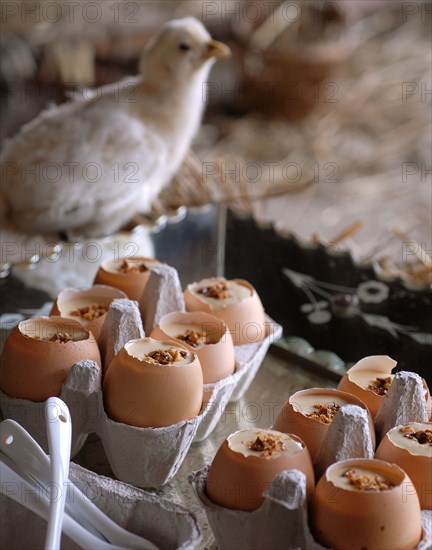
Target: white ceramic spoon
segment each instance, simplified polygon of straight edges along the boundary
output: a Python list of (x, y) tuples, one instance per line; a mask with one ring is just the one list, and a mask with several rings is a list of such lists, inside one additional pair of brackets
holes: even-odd
[[(38, 491), (24, 472), (20, 472), (14, 463), (7, 458), (4, 454), (0, 452), (0, 477), (2, 481), (0, 485), (2, 493), (33, 512), (43, 519), (47, 520), (50, 513), (50, 502), (46, 499), (43, 491)], [(124, 550), (124, 547), (112, 545), (103, 541), (89, 532), (65, 512), (63, 520), (63, 529), (66, 535), (83, 549), (114, 550)], [(15, 487), (17, 490), (10, 490)]]
[[(107, 516), (95, 505), (72, 483), (68, 482), (66, 487), (67, 491), (66, 512), (93, 534), (113, 544), (136, 550), (158, 550), (153, 543), (122, 528)], [(0, 423), (0, 450), (22, 469), (42, 483), (46, 489), (50, 478), (50, 461), (49, 457), (27, 431), (15, 421), (8, 419)]]
[(66, 485), (69, 475), (69, 469), (71, 446), (71, 439), (72, 431), (70, 414), (67, 406), (62, 400), (56, 397), (51, 397), (46, 401), (45, 408), (45, 418), (47, 431), (50, 456), (50, 511), (48, 520), (45, 544), (45, 550), (60, 550), (60, 545), (62, 530), (63, 517), (66, 499)]

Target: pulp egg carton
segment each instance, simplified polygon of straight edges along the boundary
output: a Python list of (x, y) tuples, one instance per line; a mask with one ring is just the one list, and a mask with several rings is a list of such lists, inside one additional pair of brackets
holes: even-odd
[[(206, 483), (210, 466), (206, 466), (200, 470), (191, 474), (189, 480), (201, 505), (204, 509), (220, 550), (235, 550), (239, 548), (276, 550), (280, 548), (293, 549), (324, 550), (324, 547), (315, 541), (309, 528), (306, 501), (306, 479), (304, 474), (297, 470), (284, 471), (275, 478), (267, 491), (263, 495), (265, 500), (262, 506), (257, 510), (250, 512), (229, 509), (216, 504), (209, 499), (206, 493)], [(354, 405), (347, 405), (342, 407), (334, 417), (315, 463), (315, 469), (317, 481), (330, 464), (353, 458), (373, 458), (374, 452), (372, 440), (369, 428), (367, 411)], [(377, 434), (379, 438), (394, 426), (414, 421), (423, 422), (428, 420), (422, 379), (416, 374), (409, 372), (401, 372), (396, 375), (387, 394), (384, 398), (376, 419)], [(426, 550), (432, 548), (432, 510), (422, 510), (422, 519), (423, 529), (422, 540), (415, 550)]]
[[(70, 409), (72, 420), (72, 457), (78, 453), (90, 433), (97, 433), (101, 439), (112, 470), (118, 479), (140, 487), (156, 487), (166, 484), (173, 478), (183, 461), (193, 441), (201, 441), (209, 435), (219, 420), (229, 399), (240, 399), (248, 388), (257, 372), (271, 342), (280, 336), (282, 331), (280, 326), (268, 319), (266, 336), (261, 342), (236, 347), (236, 369), (233, 374), (216, 383), (204, 385), (203, 407), (199, 415), (191, 420), (184, 420), (174, 425), (158, 428), (139, 428), (112, 420), (106, 414), (104, 409), (100, 370), (97, 364), (90, 360), (81, 361), (72, 367), (64, 384), (60, 396)], [(107, 365), (128, 340), (144, 337), (143, 318), (148, 335), (166, 313), (185, 310), (182, 291), (176, 270), (168, 266), (160, 266), (152, 271), (141, 303), (123, 299), (114, 300), (111, 304), (99, 340), (104, 363)], [(47, 452), (48, 446), (45, 429), (44, 404), (11, 397), (0, 391), (0, 407), (5, 418), (12, 418), (23, 426)]]
[[(195, 516), (184, 508), (121, 482), (97, 475), (77, 465), (70, 463), (70, 479), (90, 500), (120, 526), (151, 541), (160, 548), (175, 550), (185, 550), (195, 547), (201, 539)], [(0, 547), (15, 550), (31, 549), (32, 550), (43, 549), (47, 522), (11, 499), (1, 494), (0, 501)], [(74, 550), (80, 548), (64, 534), (61, 543), (62, 550)], [(17, 526), (26, 526), (18, 529)]]

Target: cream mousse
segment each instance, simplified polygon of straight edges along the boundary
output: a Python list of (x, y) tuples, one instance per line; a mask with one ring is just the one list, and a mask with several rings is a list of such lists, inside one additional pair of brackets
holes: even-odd
[(152, 364), (160, 365), (183, 366), (191, 364), (195, 359), (194, 355), (186, 350), (173, 344), (171, 345), (154, 340), (151, 338), (145, 338), (141, 340), (129, 342), (125, 346), (126, 352), (132, 357), (140, 361)]

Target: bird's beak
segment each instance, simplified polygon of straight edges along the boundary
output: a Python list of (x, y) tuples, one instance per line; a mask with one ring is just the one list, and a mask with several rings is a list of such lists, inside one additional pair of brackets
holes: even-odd
[(212, 39), (207, 43), (207, 48), (203, 56), (205, 60), (209, 59), (213, 57), (227, 57), (231, 55), (231, 51), (229, 47), (223, 43)]

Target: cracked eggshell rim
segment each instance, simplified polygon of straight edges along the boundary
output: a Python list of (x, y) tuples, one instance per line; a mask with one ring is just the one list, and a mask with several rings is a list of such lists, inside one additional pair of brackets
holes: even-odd
[[(236, 283), (246, 287), (251, 291), (251, 295), (236, 303), (215, 309), (212, 308), (210, 303), (200, 298), (193, 292), (193, 288), (200, 283), (193, 283), (188, 285), (184, 293), (185, 302), (187, 311), (203, 311), (219, 318), (226, 323), (230, 331), (235, 345), (241, 345), (260, 342), (265, 338), (266, 333), (264, 308), (258, 295), (254, 287), (248, 282), (242, 279), (231, 279)], [(248, 328), (253, 325), (252, 335)]]
[[(139, 301), (142, 295), (151, 273), (151, 269), (156, 266), (162, 263), (153, 258), (141, 257), (121, 257), (116, 260), (110, 259), (103, 261), (95, 277), (94, 284), (102, 284), (114, 287), (126, 293), (127, 297), (131, 300), (135, 300)], [(123, 261), (127, 259), (138, 262), (142, 262), (150, 265), (150, 270), (140, 273), (124, 273), (117, 271)]]
[[(383, 550), (391, 548), (408, 549), (415, 548), (421, 539), (422, 534), (421, 511), (419, 500), (416, 492), (408, 489), (413, 484), (406, 473), (398, 466), (381, 460), (371, 459), (350, 459), (330, 465), (317, 484), (314, 495), (311, 525), (313, 533), (317, 541), (326, 546), (338, 550), (369, 548), (376, 550)], [(347, 470), (355, 467), (370, 469), (391, 478), (396, 485), (391, 489), (383, 491), (369, 491), (347, 490), (336, 486), (329, 478), (329, 474), (335, 469)]]
[[(101, 369), (101, 357), (95, 338), (92, 333), (77, 321), (55, 316), (48, 317), (38, 316), (21, 322), (12, 332), (6, 342), (0, 361), (0, 389), (6, 394), (15, 398), (26, 399), (37, 402), (44, 401), (52, 396), (59, 396), (68, 374), (74, 364), (86, 359), (95, 361)], [(49, 334), (66, 330), (70, 333), (79, 333), (84, 339), (62, 343), (38, 339), (31, 336), (32, 332), (36, 337), (41, 337), (46, 330)], [(27, 331), (27, 337), (23, 331)]]
[[(148, 428), (166, 427), (197, 417), (201, 410), (203, 403), (203, 378), (201, 366), (197, 356), (194, 352), (191, 363), (179, 366), (169, 365), (157, 365), (131, 357), (126, 348), (131, 345), (149, 338), (130, 340), (118, 353), (113, 359), (106, 373), (103, 384), (104, 405), (107, 415), (113, 420), (137, 427)], [(157, 344), (173, 346), (172, 340), (162, 342), (154, 340)], [(175, 347), (189, 351), (186, 347), (176, 343)]]
[[(389, 439), (389, 434), (400, 429), (402, 425), (392, 428), (381, 441), (376, 452), (375, 457), (379, 459), (394, 463), (404, 470), (412, 481), (415, 487), (420, 500), (421, 509), (432, 509), (432, 457), (418, 455), (414, 455), (407, 449), (399, 446)], [(432, 429), (432, 422), (420, 424), (428, 424), (430, 429)], [(411, 425), (415, 423), (409, 423), (405, 425)]]
[(300, 437), (305, 443), (309, 451), (313, 462), (317, 459), (322, 445), (327, 434), (330, 424), (326, 424), (316, 419), (308, 417), (294, 407), (297, 398), (306, 395), (314, 395), (327, 396), (331, 399), (332, 396), (339, 397), (345, 400), (349, 404), (356, 405), (364, 409), (368, 412), (368, 417), (373, 447), (375, 449), (376, 439), (373, 421), (371, 414), (364, 402), (354, 395), (334, 389), (328, 388), (310, 388), (293, 393), (283, 406), (273, 425), (272, 429), (280, 431), (284, 433), (293, 433)]
[(373, 417), (375, 417), (381, 405), (383, 397), (370, 390), (364, 388), (354, 381), (355, 374), (361, 372), (370, 371), (380, 377), (395, 376), (390, 373), (396, 367), (397, 362), (387, 356), (372, 356), (366, 357), (357, 362), (354, 366), (350, 368), (342, 378), (338, 385), (338, 389), (356, 396), (366, 404), (370, 411)]
[[(154, 329), (150, 335), (153, 338), (160, 340), (171, 340), (177, 344), (182, 345), (190, 351), (198, 356), (203, 372), (203, 376), (204, 384), (214, 383), (232, 374), (235, 370), (235, 358), (234, 347), (231, 335), (226, 324), (219, 318), (204, 312), (174, 312), (166, 315), (161, 319), (159, 325)], [(217, 343), (207, 344), (200, 348), (194, 348), (186, 343), (171, 336), (164, 331), (164, 327), (171, 323), (192, 324), (202, 325), (204, 331), (206, 326), (215, 328), (220, 334), (220, 338)]]
[[(383, 397), (370, 390), (364, 388), (354, 381), (355, 373), (370, 372), (379, 376), (388, 376), (395, 377), (391, 372), (397, 365), (397, 362), (388, 356), (383, 355), (379, 356), (369, 356), (360, 360), (347, 371), (340, 381), (337, 388), (342, 391), (349, 393), (356, 396), (364, 402), (369, 409), (374, 419), (382, 403)], [(429, 389), (425, 380), (423, 378), (423, 383), (425, 390), (425, 396), (428, 414), (429, 419), (432, 417), (432, 401)]]

